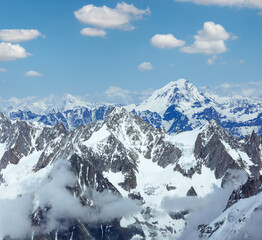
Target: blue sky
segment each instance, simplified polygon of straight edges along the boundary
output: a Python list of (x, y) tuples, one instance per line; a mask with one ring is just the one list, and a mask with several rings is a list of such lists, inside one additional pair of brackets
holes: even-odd
[(197, 86), (207, 86), (212, 87), (231, 82), (243, 84), (262, 81), (262, 4), (260, 0), (242, 1), (242, 6), (239, 0), (182, 0), (178, 1), (170, 0), (105, 1), (63, 0), (1, 0), (0, 5), (0, 94), (1, 98), (35, 96), (46, 96), (52, 94), (69, 93), (75, 95), (82, 95), (108, 92), (113, 94), (118, 91), (141, 92), (147, 89), (157, 89), (174, 80), (185, 78)]

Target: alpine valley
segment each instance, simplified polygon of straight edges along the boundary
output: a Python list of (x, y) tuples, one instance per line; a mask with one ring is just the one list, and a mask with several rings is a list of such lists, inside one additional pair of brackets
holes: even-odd
[(26, 102), (15, 99), (7, 101), (1, 100), (0, 109), (0, 239), (9, 240), (23, 239), (46, 240), (82, 240), (101, 239), (105, 240), (174, 239), (186, 240), (209, 239), (217, 240), (234, 239), (261, 239), (262, 231), (262, 173), (261, 169), (262, 153), (262, 106), (260, 98), (228, 97), (221, 97), (208, 93), (202, 93), (192, 84), (183, 78), (167, 85), (153, 93), (148, 99), (137, 105), (118, 106), (104, 103), (91, 104), (71, 95), (66, 95), (62, 101), (54, 104), (54, 100), (32, 98)]

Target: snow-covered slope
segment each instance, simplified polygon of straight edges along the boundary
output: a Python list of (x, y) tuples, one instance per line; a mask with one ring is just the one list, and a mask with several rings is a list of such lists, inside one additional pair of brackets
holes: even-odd
[(261, 205), (262, 195), (261, 180), (254, 178), (249, 178), (246, 183), (239, 187), (239, 189), (233, 191), (230, 197), (226, 208), (222, 214), (215, 219), (209, 224), (199, 226), (199, 237), (205, 239), (219, 240), (244, 239), (248, 239), (257, 240), (261, 239), (261, 217), (262, 203)]
[(155, 91), (149, 98), (140, 104), (127, 106), (127, 110), (135, 112), (155, 127), (160, 128), (164, 128), (167, 132), (171, 133), (183, 130), (191, 130), (202, 125), (207, 121), (213, 119), (217, 120), (220, 124), (234, 134), (239, 136), (243, 136), (249, 134), (254, 130), (261, 135), (261, 122), (262, 108), (261, 99), (253, 98), (248, 98), (237, 96), (231, 98), (221, 97), (214, 95), (201, 93), (193, 84), (184, 79), (180, 79), (180, 80), (172, 82), (160, 89)]
[[(1, 113), (0, 118), (0, 204), (6, 211), (0, 215), (0, 237), (10, 235), (12, 239), (17, 238), (32, 239), (44, 239), (47, 235), (51, 239), (57, 239), (57, 235), (62, 239), (132, 239), (177, 239), (183, 234), (191, 217), (202, 212), (207, 200), (219, 191), (224, 197), (218, 199), (225, 208), (229, 194), (223, 190), (227, 186), (236, 188), (249, 176), (257, 177), (261, 169), (261, 139), (254, 133), (242, 140), (237, 139), (218, 125), (216, 121), (211, 121), (195, 130), (168, 136), (163, 130), (156, 129), (136, 115), (123, 108), (111, 108), (105, 120), (78, 127), (69, 132), (60, 124), (50, 127), (40, 124), (31, 125), (23, 121), (11, 121)], [(13, 207), (19, 210), (19, 220), (14, 223), (26, 221), (27, 225), (22, 227), (26, 232), (19, 233), (6, 228), (6, 221), (12, 221), (13, 216), (6, 213)], [(219, 216), (223, 210), (220, 206), (212, 216), (212, 220)], [(61, 228), (61, 224), (66, 226), (66, 230)]]

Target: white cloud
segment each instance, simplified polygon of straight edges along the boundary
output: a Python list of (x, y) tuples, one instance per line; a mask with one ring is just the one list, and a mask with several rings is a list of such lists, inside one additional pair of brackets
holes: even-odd
[(185, 42), (186, 41), (180, 40), (176, 38), (171, 34), (167, 34), (165, 35), (161, 34), (157, 34), (153, 36), (150, 41), (153, 46), (159, 48), (166, 48), (168, 49), (173, 48), (180, 47), (184, 46)]
[(19, 59), (25, 58), (30, 54), (26, 52), (26, 50), (18, 44), (14, 44), (2, 42), (1, 44), (0, 42), (0, 61), (7, 61)]
[(153, 69), (153, 67), (151, 63), (149, 62), (145, 62), (141, 63), (138, 67), (138, 69), (141, 71), (149, 71)]
[(261, 97), (262, 95), (262, 81), (257, 81), (259, 82), (249, 82), (241, 83), (227, 82), (215, 87), (205, 87), (201, 88), (202, 92), (207, 92), (221, 96), (231, 97), (233, 96), (254, 97)]
[(7, 72), (7, 69), (3, 68), (0, 68), (0, 72)]
[(227, 51), (226, 44), (225, 46), (225, 41), (229, 39), (230, 38), (230, 34), (226, 32), (226, 31), (222, 25), (218, 24), (213, 23), (215, 22), (205, 22), (202, 30), (198, 31), (198, 34), (194, 36), (195, 41), (194, 42), (191, 46), (188, 46), (181, 48), (181, 51), (187, 53), (193, 54), (197, 53), (208, 54), (219, 54)]
[(126, 89), (122, 89), (122, 88), (115, 86), (111, 86), (105, 91), (105, 95), (110, 98), (120, 97), (121, 98), (128, 98), (128, 96), (130, 93), (130, 91)]
[(85, 36), (98, 37), (104, 37), (106, 35), (106, 31), (100, 29), (92, 28), (85, 28), (81, 30), (81, 34)]
[(196, 4), (205, 5), (215, 5), (224, 6), (235, 7), (239, 7), (243, 8), (245, 7), (249, 8), (262, 9), (262, 1), (260, 0), (176, 0), (174, 1), (181, 2), (192, 2)]
[(260, 12), (256, 13), (260, 16), (262, 16), (262, 11), (258, 11)]
[(128, 4), (123, 2), (117, 4), (115, 8), (110, 8), (105, 5), (101, 7), (97, 7), (92, 4), (86, 5), (77, 11), (74, 12), (75, 16), (80, 22), (98, 27), (99, 28), (118, 28), (128, 30), (135, 28), (131, 25), (131, 21), (139, 19), (143, 17), (143, 15), (150, 14), (149, 8), (144, 10), (136, 8), (133, 4)]
[(155, 89), (149, 89), (142, 91), (131, 91), (127, 89), (124, 89), (118, 86), (111, 86), (102, 93), (93, 93), (85, 96), (85, 101), (91, 102), (92, 103), (101, 102), (105, 102), (120, 105), (136, 104), (140, 103), (146, 99), (151, 95), (154, 90)]
[(36, 71), (31, 70), (27, 72), (23, 75), (25, 76), (30, 77), (40, 77), (44, 76), (40, 73)]
[(213, 65), (215, 62), (217, 58), (217, 56), (213, 56), (207, 60), (207, 64), (209, 65)]
[(35, 29), (3, 29), (5, 30), (0, 30), (0, 40), (4, 41), (5, 42), (23, 42), (31, 40), (43, 35), (37, 30)]

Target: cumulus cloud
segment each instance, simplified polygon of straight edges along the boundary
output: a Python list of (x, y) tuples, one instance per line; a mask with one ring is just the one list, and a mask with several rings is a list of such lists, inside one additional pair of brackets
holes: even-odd
[(262, 4), (261, 0), (176, 0), (174, 1), (181, 2), (192, 2), (196, 4), (205, 5), (212, 5), (225, 6), (234, 7), (249, 8), (262, 9)]
[(85, 28), (81, 30), (81, 34), (85, 36), (96, 37), (102, 37), (106, 36), (106, 31), (100, 29), (92, 28)]
[(25, 58), (31, 54), (27, 53), (25, 49), (18, 44), (15, 44), (2, 42), (1, 44), (0, 42), (0, 61), (8, 61), (20, 59)]
[(138, 69), (141, 71), (149, 71), (153, 69), (153, 67), (151, 63), (149, 62), (145, 62), (141, 63), (138, 67)]
[(117, 4), (115, 8), (110, 8), (106, 6), (98, 7), (91, 4), (86, 5), (77, 11), (74, 12), (75, 17), (81, 22), (87, 24), (92, 25), (98, 28), (116, 28), (128, 30), (135, 28), (130, 24), (134, 20), (141, 19), (145, 15), (150, 14), (149, 8), (145, 9), (146, 10), (136, 8), (133, 4), (128, 4), (123, 2)]
[(7, 72), (7, 69), (3, 68), (0, 68), (0, 72)]
[(29, 77), (40, 77), (44, 76), (40, 73), (36, 71), (30, 70), (31, 71), (26, 71), (28, 72), (24, 73), (24, 76)]
[(153, 46), (157, 48), (165, 48), (169, 49), (172, 48), (181, 47), (185, 45), (185, 41), (181, 40), (180, 40), (176, 38), (171, 34), (165, 34), (167, 35), (161, 34), (157, 34), (153, 36), (150, 41), (152, 45)]
[(205, 22), (202, 30), (198, 31), (198, 34), (194, 36), (195, 41), (194, 42), (191, 46), (186, 46), (182, 48), (181, 49), (182, 52), (193, 54), (199, 53), (206, 54), (219, 54), (227, 51), (226, 44), (225, 46), (225, 41), (229, 39), (230, 38), (230, 34), (224, 29), (224, 27), (219, 24), (215, 24), (214, 22)]
[(23, 42), (31, 40), (43, 35), (37, 30), (35, 29), (2, 29), (4, 30), (0, 30), (0, 40), (4, 41), (5, 42)]
[(207, 64), (210, 65), (216, 64), (215, 63), (216, 59), (217, 61), (217, 56), (213, 56), (207, 60)]

